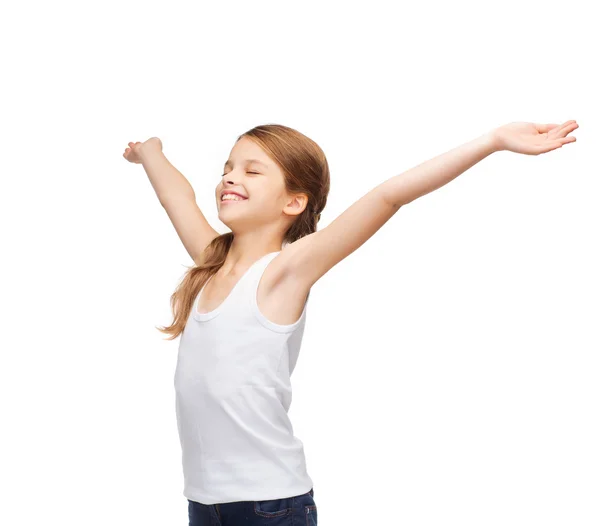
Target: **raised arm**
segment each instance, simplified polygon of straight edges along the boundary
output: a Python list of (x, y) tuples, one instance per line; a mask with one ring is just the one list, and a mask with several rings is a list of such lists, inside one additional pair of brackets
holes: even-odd
[(207, 245), (220, 234), (210, 226), (197, 204), (194, 190), (186, 178), (171, 164), (162, 151), (162, 144), (159, 138), (154, 137), (142, 143), (129, 143), (130, 148), (125, 149), (124, 157), (132, 162), (142, 164), (155, 191), (159, 201), (165, 210), (185, 248), (190, 256), (197, 265), (200, 261), (200, 257)]
[(443, 186), (492, 153), (503, 150), (532, 155), (544, 153), (576, 140), (566, 136), (578, 127), (576, 121), (568, 121), (561, 125), (549, 124), (513, 123), (500, 127), (383, 182), (357, 201), (326, 227), (287, 245), (282, 253), (286, 275), (299, 286), (307, 290), (330, 269), (361, 246), (373, 235), (404, 205)]

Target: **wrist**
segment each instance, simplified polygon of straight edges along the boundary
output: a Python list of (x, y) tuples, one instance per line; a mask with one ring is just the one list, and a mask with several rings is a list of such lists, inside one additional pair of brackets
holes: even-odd
[(157, 158), (164, 157), (161, 145), (155, 142), (146, 142), (141, 145), (140, 150), (140, 159), (143, 164), (147, 162), (151, 162)]
[(496, 134), (496, 129), (492, 129), (481, 137), (482, 142), (489, 154), (501, 151), (505, 149), (497, 133)]

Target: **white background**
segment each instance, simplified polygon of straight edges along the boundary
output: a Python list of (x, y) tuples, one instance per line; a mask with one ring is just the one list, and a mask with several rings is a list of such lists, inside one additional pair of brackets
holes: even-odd
[(325, 150), (331, 169), (331, 193), (318, 228), (322, 228), (379, 183), (502, 124), (517, 121), (549, 123), (577, 119), (576, 142), (541, 156), (495, 153), (453, 181), (402, 208), (375, 236), (313, 286), (302, 350), (293, 377), (294, 395), (290, 414), (296, 435), (303, 441), (321, 525), (597, 526), (600, 522), (600, 328), (598, 123), (600, 86), (596, 76), (600, 38), (590, 2), (522, 1), (498, 2), (174, 2), (34, 2), (2, 8), (0, 36), (3, 52), (1, 111), (2, 281), (0, 524), (13, 526), (56, 523), (63, 526), (184, 525), (188, 520), (175, 415), (173, 377), (179, 340), (170, 341), (154, 327), (171, 323), (169, 298), (191, 261), (141, 167), (122, 158), (128, 142), (161, 137), (166, 157), (190, 180), (204, 214), (221, 234), (228, 230), (217, 218), (214, 189), (236, 137), (257, 124), (281, 123), (307, 134)]

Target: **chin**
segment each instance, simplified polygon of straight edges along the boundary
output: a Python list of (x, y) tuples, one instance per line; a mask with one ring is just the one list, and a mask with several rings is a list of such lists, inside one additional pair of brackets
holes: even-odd
[(219, 220), (231, 230), (237, 229), (242, 230), (247, 229), (249, 225), (254, 223), (258, 216), (257, 216), (256, 212), (248, 211), (244, 213), (238, 213), (226, 210), (224, 211), (220, 209), (218, 215)]
[(218, 211), (218, 217), (221, 222), (229, 228), (232, 229), (236, 224), (245, 222), (246, 215), (240, 215), (226, 211), (221, 210)]

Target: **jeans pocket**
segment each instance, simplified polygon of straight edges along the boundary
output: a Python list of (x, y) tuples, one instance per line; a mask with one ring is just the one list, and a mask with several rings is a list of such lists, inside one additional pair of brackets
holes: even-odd
[(306, 505), (304, 506), (306, 521), (306, 526), (317, 526), (317, 506), (315, 505)]
[(292, 498), (283, 498), (279, 499), (254, 501), (254, 508), (255, 514), (264, 517), (280, 517), (290, 515), (293, 511), (292, 502)]

